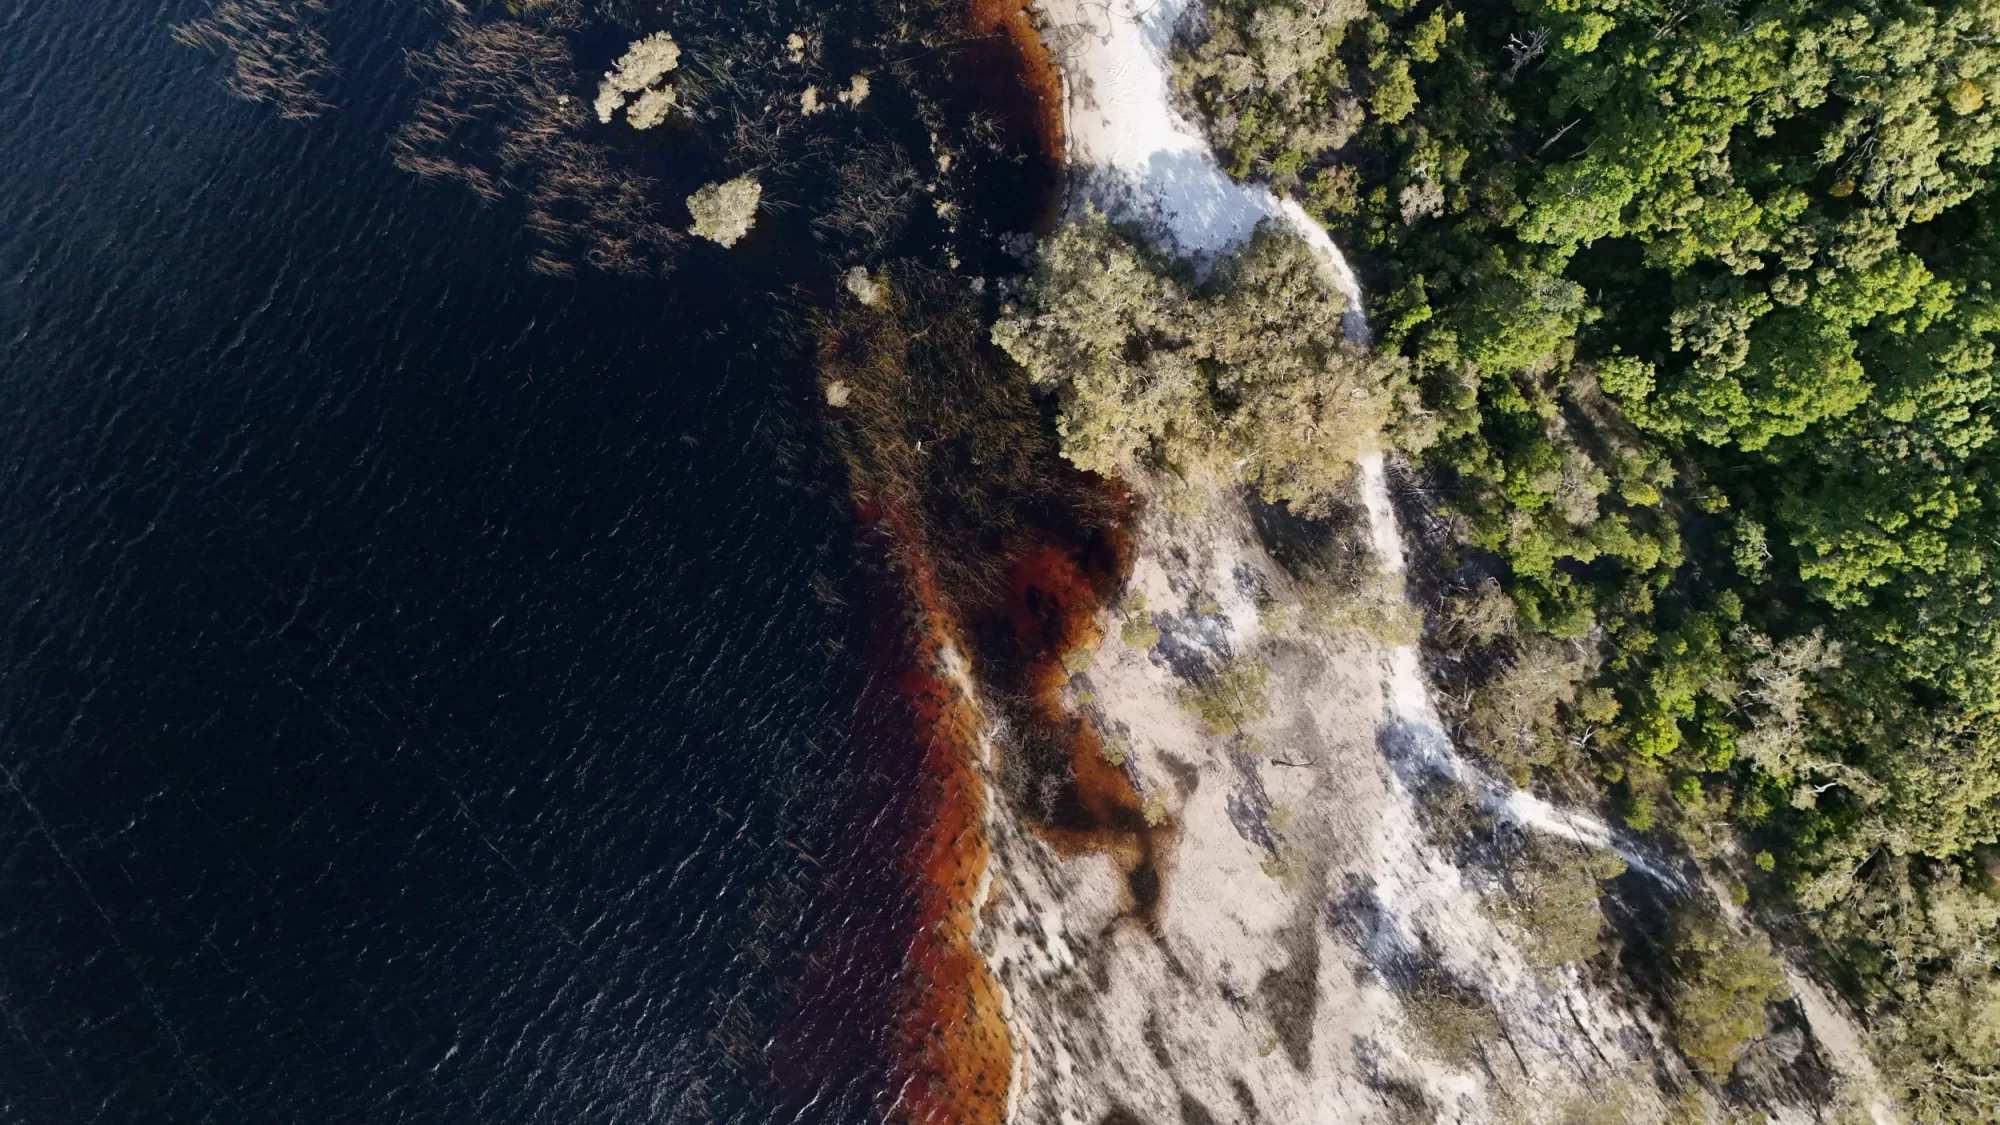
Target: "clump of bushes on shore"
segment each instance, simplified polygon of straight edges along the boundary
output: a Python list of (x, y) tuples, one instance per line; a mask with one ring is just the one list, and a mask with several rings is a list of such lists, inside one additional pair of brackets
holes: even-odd
[(993, 330), (993, 339), (1024, 367), (1038, 385), (1058, 392), (1063, 455), (1083, 469), (1112, 476), (1162, 470), (1184, 476), (1203, 469), (1251, 484), (1270, 502), (1283, 501), (1304, 512), (1324, 511), (1327, 497), (1350, 478), (1355, 460), (1390, 420), (1402, 382), (1400, 365), (1373, 358), (1347, 340), (1340, 321), (1344, 306), (1310, 247), (1268, 221), (1201, 286), (1094, 210), (1062, 228), (1040, 251), (1033, 274)]
[(1283, 188), (1295, 184), (1300, 169), (1342, 147), (1360, 126), (1365, 116), (1361, 100), (1349, 92), (1344, 65), (1337, 53), (1349, 24), (1367, 13), (1364, 0), (1299, 0), (1289, 3), (1257, 3), (1252, 0), (1234, 0), (1209, 6), (1207, 35), (1175, 52), (1174, 92), (1196, 103), (1233, 176), (1269, 175)]
[(1676, 1045), (1688, 1060), (1715, 1082), (1726, 1081), (1747, 1045), (1770, 1030), (1766, 1005), (1789, 997), (1782, 967), (1762, 934), (1739, 935), (1716, 916), (1690, 908), (1677, 919), (1668, 949), (1677, 975), (1671, 997)]

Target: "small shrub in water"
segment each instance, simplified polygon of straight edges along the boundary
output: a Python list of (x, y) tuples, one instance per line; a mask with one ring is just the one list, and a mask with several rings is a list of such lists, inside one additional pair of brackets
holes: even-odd
[(722, 183), (710, 183), (688, 197), (686, 203), (694, 222), (689, 232), (716, 242), (725, 247), (731, 247), (751, 229), (761, 197), (761, 186), (755, 178), (747, 175)]
[[(673, 87), (659, 85), (678, 65), (680, 49), (669, 33), (663, 31), (633, 42), (612, 70), (604, 74), (594, 106), (599, 122), (608, 124), (634, 94), (641, 98), (628, 117), (634, 127), (643, 129), (664, 119), (666, 111), (673, 104)], [(642, 106), (648, 119), (641, 121)]]

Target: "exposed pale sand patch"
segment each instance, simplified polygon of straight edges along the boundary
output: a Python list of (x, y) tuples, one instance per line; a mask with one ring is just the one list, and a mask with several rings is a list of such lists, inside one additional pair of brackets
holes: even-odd
[(1168, 54), (1175, 28), (1187, 9), (1187, 0), (1041, 0), (1036, 6), (1045, 21), (1044, 34), (1063, 69), (1068, 160), (1085, 197), (1116, 216), (1145, 222), (1155, 237), (1204, 267), (1229, 248), (1247, 239), (1263, 219), (1275, 219), (1290, 226), (1317, 251), (1349, 306), (1348, 333), (1363, 338), (1367, 332), (1358, 282), (1333, 241), (1293, 200), (1281, 200), (1266, 189), (1235, 183), (1218, 167), (1200, 130), (1174, 107), (1170, 94)]
[(1787, 980), (1811, 1027), (1816, 1041), (1827, 1054), (1829, 1062), (1852, 1084), (1855, 1097), (1875, 1125), (1901, 1125), (1902, 1118), (1885, 1092), (1875, 1065), (1862, 1040), (1862, 1033), (1844, 1004), (1837, 1003), (1789, 957), (1785, 960)]
[[(1538, 975), (1476, 907), (1480, 892), (1425, 839), (1411, 794), (1377, 737), (1388, 717), (1387, 652), (1363, 638), (1267, 633), (1258, 622), (1258, 598), (1290, 599), (1285, 577), (1258, 546), (1240, 503), (1218, 494), (1208, 515), (1186, 520), (1154, 511), (1141, 527), (1133, 580), (1163, 624), (1161, 646), (1141, 653), (1107, 638), (1071, 687), (1079, 708), (1131, 743), (1127, 764), (1141, 793), (1164, 792), (1177, 835), (1155, 919), (1136, 918), (1120, 875), (1103, 855), (1062, 861), (1026, 829), (996, 827), (994, 891), (982, 918), (981, 941), (1009, 993), (1011, 1015), (1029, 1053), (1016, 1121), (1100, 1124), (1121, 1108), (1142, 1121), (1386, 1122), (1418, 1107), (1444, 1121), (1549, 1120), (1609, 1088), (1630, 1099), (1630, 1120), (1656, 1119), (1665, 1110), (1642, 1075), (1664, 1051), (1651, 1020), (1568, 970)], [(1487, 997), (1506, 1034), (1455, 1066), (1429, 1058), (1399, 999), (1424, 965)], [(1249, 654), (1268, 664), (1271, 714), (1237, 736), (1211, 733), (1180, 704), (1186, 686), (1173, 664)]]

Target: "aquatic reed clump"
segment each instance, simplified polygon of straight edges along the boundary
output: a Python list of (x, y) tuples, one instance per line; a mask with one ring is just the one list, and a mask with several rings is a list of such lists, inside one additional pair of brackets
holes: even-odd
[(902, 232), (921, 193), (919, 177), (905, 149), (892, 142), (860, 147), (832, 170), (832, 200), (813, 221), (816, 235), (873, 253), (887, 249)]
[(676, 93), (671, 84), (660, 88), (642, 91), (632, 103), (627, 116), (628, 123), (635, 129), (643, 130), (651, 128), (665, 121), (676, 104)]
[(547, 274), (568, 274), (577, 258), (610, 272), (632, 274), (669, 269), (681, 234), (655, 217), (656, 182), (616, 164), (603, 146), (584, 137), (589, 122), (585, 108), (566, 91), (575, 82), (569, 44), (559, 33), (566, 28), (559, 8), (536, 24), (512, 19), (455, 19), (438, 45), (409, 56), (409, 69), (425, 86), (425, 95), (392, 142), (398, 166), (419, 176), (456, 180), (489, 201), (516, 192), (526, 203), (525, 225), (542, 245), (531, 258), (530, 267)]
[(203, 17), (171, 27), (176, 42), (232, 60), (225, 84), (232, 94), (246, 100), (274, 105), (282, 118), (294, 120), (312, 119), (331, 107), (320, 87), (337, 72), (329, 57), (328, 42), (313, 24), (329, 10), (324, 0), (220, 0)]

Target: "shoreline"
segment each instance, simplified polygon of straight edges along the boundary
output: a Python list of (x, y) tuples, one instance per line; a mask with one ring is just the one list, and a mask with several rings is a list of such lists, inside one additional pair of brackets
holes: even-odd
[(971, 0), (971, 28), (981, 35), (1004, 34), (1014, 48), (1020, 67), (1017, 79), (1035, 102), (1037, 112), (1036, 129), (1041, 142), (1043, 158), (1060, 173), (1067, 168), (1067, 125), (1064, 112), (1064, 86), (1060, 70), (1035, 21), (1033, 0)]
[[(1156, 903), (1139, 911), (1113, 856), (1070, 849), (1004, 807), (995, 809), (990, 900), (979, 912), (977, 941), (1005, 994), (1021, 1077), (1009, 1119), (1053, 1125), (1130, 1119), (1230, 1121), (1397, 1120), (1423, 1110), (1437, 1120), (1550, 1119), (1571, 1108), (1615, 1107), (1622, 1120), (1655, 1121), (1717, 1100), (1683, 1065), (1662, 1022), (1613, 965), (1536, 965), (1482, 905), (1497, 889), (1491, 869), (1449, 851), (1421, 794), (1442, 757), (1456, 762), (1412, 645), (1270, 623), (1302, 609), (1287, 574), (1260, 548), (1252, 514), (1224, 484), (1209, 481), (1204, 512), (1191, 515), (1140, 502), (1131, 579), (1171, 641), (1209, 664), (1249, 657), (1269, 666), (1273, 715), (1228, 738), (1200, 726), (1181, 705), (1193, 685), (1182, 661), (1124, 647), (1109, 626), (1075, 661), (1062, 698), (1080, 724), (1079, 745), (1123, 744), (1116, 767), (1166, 820)], [(1319, 253), (1330, 283), (1347, 297), (1349, 338), (1369, 340), (1357, 277), (1327, 233), (1295, 203), (1225, 176), (1200, 129), (1175, 111), (1168, 81), (1170, 38), (1189, 1), (1037, 0), (1063, 79), (1070, 211), (1088, 203), (1130, 222), (1203, 271), (1268, 218), (1290, 225)], [(1378, 558), (1380, 575), (1402, 589), (1403, 549), (1379, 453), (1359, 464), (1350, 533)], [(1518, 832), (1547, 829), (1581, 847), (1620, 847), (1616, 831), (1512, 792), (1473, 795)], [(1813, 1120), (1812, 1098), (1761, 1097), (1774, 1122)], [(1811, 1036), (1762, 1060), (1775, 1085)], [(1400, 749), (1410, 728), (1447, 743)]]

